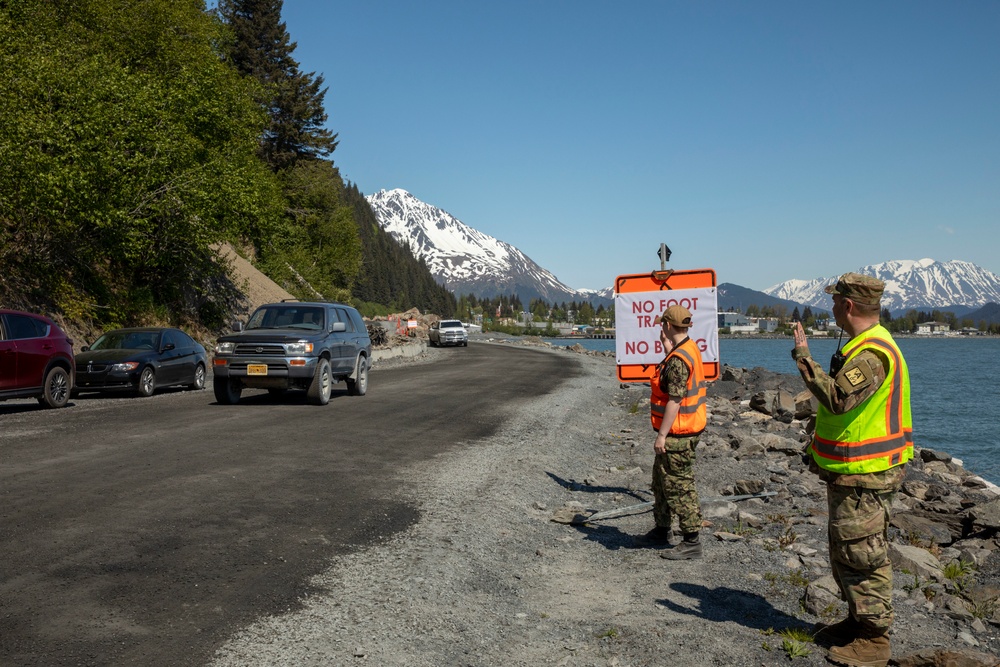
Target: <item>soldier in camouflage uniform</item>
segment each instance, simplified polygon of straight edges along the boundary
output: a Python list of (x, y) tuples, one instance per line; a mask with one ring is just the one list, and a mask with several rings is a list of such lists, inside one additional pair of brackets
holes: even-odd
[[(690, 311), (681, 306), (671, 306), (657, 320), (662, 325), (660, 338), (667, 356), (659, 365), (651, 383), (651, 422), (657, 434), (654, 444), (655, 455), (652, 478), (655, 528), (640, 538), (640, 543), (668, 547), (660, 555), (671, 560), (702, 558), (702, 546), (699, 539), (702, 517), (694, 480), (695, 448), (706, 423), (705, 383), (700, 351), (687, 334), (693, 320)], [(684, 540), (675, 546), (670, 545), (671, 524), (676, 515)]]
[(848, 272), (825, 290), (833, 296), (835, 321), (852, 339), (835, 355), (828, 375), (810, 355), (802, 324), (796, 324), (792, 355), (809, 390), (818, 400), (816, 431), (808, 449), (811, 468), (828, 485), (829, 545), (832, 572), (850, 611), (846, 619), (831, 625), (819, 625), (816, 642), (829, 646), (828, 659), (835, 663), (857, 667), (885, 667), (891, 655), (888, 633), (893, 620), (892, 573), (887, 537), (892, 497), (904, 480), (904, 463), (913, 456), (909, 400), (909, 379), (904, 359), (887, 331), (878, 323), (883, 282), (868, 276)]

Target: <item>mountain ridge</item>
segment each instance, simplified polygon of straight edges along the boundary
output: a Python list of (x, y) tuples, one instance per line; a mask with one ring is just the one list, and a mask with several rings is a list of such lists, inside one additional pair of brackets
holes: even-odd
[[(1000, 303), (1000, 276), (969, 262), (958, 260), (943, 262), (928, 258), (917, 260), (893, 260), (861, 267), (853, 272), (873, 276), (885, 282), (886, 287), (882, 297), (882, 306), (894, 313), (911, 309), (922, 310), (945, 310), (970, 312), (989, 303)], [(830, 296), (823, 291), (826, 286), (837, 282), (839, 275), (809, 280), (792, 279), (765, 289), (763, 293), (775, 297), (799, 302), (814, 307), (830, 307)]]
[[(382, 190), (365, 197), (382, 228), (400, 243), (409, 246), (415, 256), (425, 261), (435, 279), (455, 294), (473, 294), (481, 298), (516, 294), (525, 304), (538, 297), (549, 303), (590, 301), (594, 305), (611, 306), (614, 296), (612, 286), (602, 290), (576, 289), (569, 287), (514, 246), (475, 229), (438, 207), (423, 202), (404, 189)], [(895, 315), (911, 309), (950, 311), (959, 318), (991, 303), (1000, 303), (1000, 276), (969, 262), (958, 260), (942, 262), (929, 258), (916, 260), (893, 260), (861, 267), (856, 272), (875, 276), (887, 283), (882, 305)], [(719, 284), (719, 309), (744, 308), (750, 305), (810, 308), (830, 312), (833, 304), (823, 288), (838, 281), (839, 276), (809, 279), (790, 279), (759, 291), (729, 283)]]
[(421, 201), (405, 190), (398, 189), (382, 190), (366, 197), (380, 225), (399, 242), (410, 247), (414, 255), (423, 259), (436, 279), (456, 294), (473, 294), (482, 298), (516, 294), (526, 305), (531, 299), (540, 298), (550, 303), (565, 301), (589, 301), (594, 304), (611, 305), (610, 295), (598, 291), (573, 289), (565, 284), (514, 246), (470, 227), (444, 210)]

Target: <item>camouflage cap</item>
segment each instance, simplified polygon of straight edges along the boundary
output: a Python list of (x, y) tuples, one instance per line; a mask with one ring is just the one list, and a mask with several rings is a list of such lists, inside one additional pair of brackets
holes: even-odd
[(674, 305), (667, 308), (662, 315), (656, 318), (656, 323), (668, 322), (676, 327), (683, 328), (689, 328), (692, 324), (692, 315), (688, 309), (679, 305)]
[(825, 292), (829, 294), (839, 294), (844, 297), (861, 304), (878, 305), (885, 286), (884, 282), (874, 277), (856, 273), (846, 273), (841, 276), (836, 284), (825, 287)]

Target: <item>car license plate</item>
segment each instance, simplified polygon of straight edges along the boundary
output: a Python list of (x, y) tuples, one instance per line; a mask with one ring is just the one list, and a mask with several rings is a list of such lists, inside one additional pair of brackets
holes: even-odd
[(267, 364), (248, 364), (247, 369), (247, 375), (267, 375)]

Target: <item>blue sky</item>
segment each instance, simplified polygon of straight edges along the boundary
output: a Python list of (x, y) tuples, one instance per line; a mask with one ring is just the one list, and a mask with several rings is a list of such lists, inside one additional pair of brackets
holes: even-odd
[(788, 279), (832, 276), (873, 263), (901, 259), (967, 260), (1000, 274), (1000, 2), (845, 1), (659, 2), (411, 0), (285, 0), (283, 14), (302, 69), (324, 75), (329, 128), (341, 139), (332, 160), (365, 194), (400, 187), (481, 231), (517, 247), (572, 288), (607, 288), (617, 275), (659, 269), (658, 248), (663, 241), (674, 251), (668, 269), (714, 268), (720, 280), (759, 290)]

